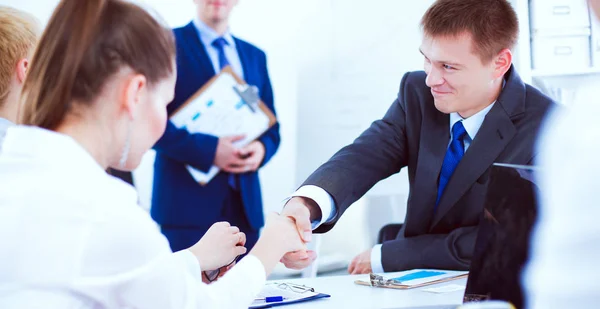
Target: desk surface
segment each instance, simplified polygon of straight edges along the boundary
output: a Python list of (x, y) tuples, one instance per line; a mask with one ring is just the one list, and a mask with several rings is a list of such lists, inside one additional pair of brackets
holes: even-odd
[[(288, 309), (300, 309), (305, 308), (309, 309), (332, 308), (403, 308), (437, 305), (460, 305), (462, 301), (464, 290), (449, 293), (437, 294), (422, 291), (422, 288), (407, 290), (400, 290), (368, 287), (356, 285), (354, 281), (358, 279), (367, 279), (369, 275), (357, 275), (349, 276), (338, 276), (314, 278), (310, 279), (276, 280), (273, 282), (292, 282), (298, 284), (303, 284), (315, 288), (316, 291), (331, 295), (331, 298), (323, 299), (281, 307)], [(430, 287), (435, 287), (453, 284), (458, 284), (466, 286), (466, 278), (432, 286)], [(394, 274), (386, 274), (390, 277)]]

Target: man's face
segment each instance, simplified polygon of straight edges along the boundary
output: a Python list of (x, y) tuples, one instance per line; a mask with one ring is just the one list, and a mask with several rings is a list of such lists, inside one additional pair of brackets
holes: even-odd
[(198, 12), (199, 17), (204, 20), (216, 23), (224, 21), (228, 19), (233, 7), (238, 4), (238, 0), (193, 0), (196, 4)]
[(495, 91), (493, 83), (495, 70), (493, 61), (482, 63), (481, 57), (474, 52), (470, 33), (454, 37), (432, 37), (424, 35), (420, 51), (425, 56), (424, 69), (427, 75), (426, 83), (431, 89), (436, 108), (440, 111), (447, 114), (457, 112), (463, 117), (468, 118), (492, 102), (487, 102)]

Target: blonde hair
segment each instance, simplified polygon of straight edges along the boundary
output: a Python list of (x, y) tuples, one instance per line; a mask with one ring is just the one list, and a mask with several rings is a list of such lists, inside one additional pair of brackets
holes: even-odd
[(21, 59), (26, 58), (33, 52), (39, 36), (40, 31), (38, 21), (32, 15), (10, 7), (0, 5), (0, 101), (0, 108), (4, 103), (10, 91), (10, 86), (16, 66)]

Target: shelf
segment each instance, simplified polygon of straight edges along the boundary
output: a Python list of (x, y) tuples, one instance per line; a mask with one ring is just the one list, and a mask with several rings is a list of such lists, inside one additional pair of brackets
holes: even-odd
[(553, 70), (535, 70), (535, 69), (531, 71), (531, 76), (535, 78), (538, 77), (555, 77), (568, 76), (585, 75), (600, 74), (600, 68), (596, 67), (592, 68), (573, 70), (566, 70), (568, 69), (563, 70), (559, 69)]

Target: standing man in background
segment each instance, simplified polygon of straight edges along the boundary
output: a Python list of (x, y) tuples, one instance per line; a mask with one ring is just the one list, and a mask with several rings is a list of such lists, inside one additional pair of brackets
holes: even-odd
[[(173, 251), (177, 251), (196, 243), (214, 222), (227, 221), (241, 229), (247, 236), (246, 246), (250, 250), (258, 238), (258, 231), (264, 225), (263, 210), (258, 170), (272, 158), (280, 145), (279, 124), (274, 125), (258, 139), (245, 147), (238, 149), (232, 144), (244, 136), (217, 137), (210, 135), (189, 132), (184, 129), (178, 129), (169, 121), (165, 133), (155, 146), (156, 155), (151, 214), (169, 241)], [(229, 19), (231, 11), (237, 4), (238, 0), (195, 0), (198, 16), (186, 26), (174, 30), (177, 48), (177, 79), (174, 101), (167, 107), (170, 115), (208, 81), (225, 67), (230, 66), (234, 72), (248, 83), (257, 87), (262, 101), (274, 114), (273, 94), (268, 73), (265, 53), (253, 45), (235, 37), (229, 32)], [(222, 171), (203, 187), (197, 183), (185, 168), (186, 164), (205, 172), (214, 164)]]
[(24, 12), (5, 6), (0, 6), (0, 150), (7, 129), (16, 123), (18, 117), (21, 91), (29, 65), (29, 60), (33, 55), (40, 31), (38, 23), (33, 16)]

